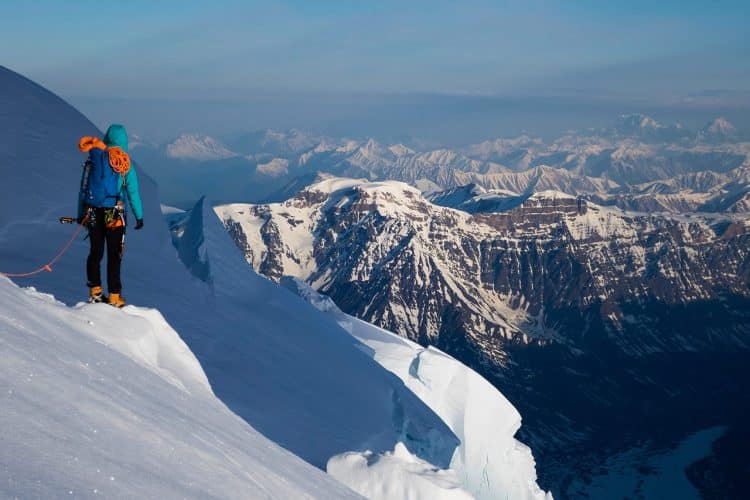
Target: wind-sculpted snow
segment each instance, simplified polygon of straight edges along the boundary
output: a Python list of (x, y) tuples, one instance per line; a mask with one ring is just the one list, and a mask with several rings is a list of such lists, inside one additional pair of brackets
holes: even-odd
[[(465, 489), (478, 499), (506, 498), (523, 499), (536, 499), (549, 498), (537, 487), (535, 466), (531, 450), (513, 437), (521, 425), (521, 416), (505, 397), (481, 376), (452, 357), (432, 347), (425, 348), (411, 341), (341, 312), (331, 299), (319, 294), (299, 279), (286, 278), (282, 283), (299, 294), (319, 309), (331, 315), (348, 332), (370, 348), (374, 359), (397, 376), (445, 421), (461, 441), (452, 458), (450, 466)], [(361, 458), (345, 457), (327, 465), (330, 473), (337, 477), (346, 476), (350, 469), (361, 467)], [(367, 490), (354, 489), (362, 493)], [(342, 479), (345, 484), (352, 484)]]
[(78, 309), (78, 318), (90, 326), (90, 335), (166, 380), (181, 389), (189, 393), (213, 395), (207, 378), (192, 352), (157, 310), (132, 306), (127, 306), (123, 311), (127, 317), (126, 321), (118, 321), (119, 317), (112, 315), (111, 309), (93, 305), (84, 305)]
[(0, 444), (0, 498), (21, 498), (353, 498), (357, 495), (264, 437), (227, 409), (212, 393), (200, 365), (175, 331), (170, 328), (157, 311), (129, 306), (120, 311), (101, 304), (67, 308), (51, 296), (16, 287), (6, 278), (0, 278)]
[(350, 452), (332, 457), (327, 466), (328, 473), (353, 490), (372, 500), (408, 499), (413, 500), (468, 500), (475, 498), (460, 487), (460, 483), (453, 470), (441, 470), (409, 453), (401, 443), (397, 443), (393, 451), (376, 455), (370, 451), (360, 452)]

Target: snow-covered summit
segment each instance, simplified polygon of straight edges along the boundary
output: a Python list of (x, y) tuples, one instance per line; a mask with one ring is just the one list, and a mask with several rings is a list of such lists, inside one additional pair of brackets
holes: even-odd
[(561, 199), (571, 200), (576, 199), (576, 196), (571, 195), (558, 190), (550, 189), (545, 190), (537, 191), (530, 195), (529, 199), (548, 199), (552, 200)]
[(214, 138), (208, 136), (197, 134), (183, 134), (174, 141), (166, 146), (166, 153), (169, 158), (178, 159), (186, 159), (203, 161), (224, 159), (239, 156), (230, 150)]
[(639, 113), (620, 115), (615, 125), (614, 130), (616, 136), (633, 137), (649, 141), (668, 141), (676, 139), (686, 135), (687, 131), (683, 128), (681, 124), (664, 124), (649, 116)]
[(282, 176), (288, 173), (289, 169), (289, 160), (282, 158), (275, 158), (265, 163), (259, 163), (256, 168), (256, 171), (264, 175), (275, 177)]
[(718, 117), (706, 124), (699, 134), (699, 139), (707, 141), (718, 142), (733, 140), (737, 139), (737, 130), (733, 124), (723, 117)]
[(666, 126), (649, 116), (638, 113), (634, 114), (626, 114), (620, 116), (617, 122), (617, 126), (620, 131), (627, 133), (639, 132), (645, 130), (655, 130), (664, 128)]
[(416, 153), (414, 150), (404, 145), (399, 143), (400, 144), (395, 144), (388, 147), (390, 152), (397, 157), (406, 156), (412, 155)]

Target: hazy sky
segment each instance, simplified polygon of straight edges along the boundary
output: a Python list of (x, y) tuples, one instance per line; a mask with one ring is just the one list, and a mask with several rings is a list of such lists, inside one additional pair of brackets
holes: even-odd
[(750, 18), (750, 2), (724, 0), (528, 1), (331, 1), (327, 0), (249, 1), (168, 1), (88, 2), (3, 0), (0, 4), (0, 63), (33, 79), (76, 102), (84, 98), (257, 100), (259, 95), (287, 95), (420, 94), (462, 96), (581, 96), (647, 100), (653, 103), (679, 100), (691, 93), (750, 90), (750, 38), (746, 21)]

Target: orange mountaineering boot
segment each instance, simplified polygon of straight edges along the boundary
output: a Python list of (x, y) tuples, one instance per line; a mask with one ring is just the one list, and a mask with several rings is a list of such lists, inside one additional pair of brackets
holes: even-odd
[(115, 307), (120, 308), (126, 305), (126, 303), (119, 293), (111, 293), (109, 296), (109, 304)]
[(103, 295), (103, 291), (101, 286), (90, 287), (90, 291), (89, 302), (92, 303), (96, 303), (107, 302), (107, 298)]

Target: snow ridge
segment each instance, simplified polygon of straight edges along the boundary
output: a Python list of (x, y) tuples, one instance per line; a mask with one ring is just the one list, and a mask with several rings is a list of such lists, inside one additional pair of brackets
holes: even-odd
[(18, 287), (0, 276), (0, 349), (3, 353), (0, 364), (0, 496), (4, 498), (321, 498), (357, 498), (351, 491), (267, 439), (236, 416), (213, 395), (205, 375), (195, 357), (157, 311), (129, 306), (120, 311), (103, 304), (66, 307), (49, 295)]
[[(452, 357), (433, 347), (423, 348), (418, 344), (341, 312), (329, 298), (321, 295), (299, 279), (285, 278), (281, 284), (295, 291), (320, 310), (332, 316), (344, 329), (371, 349), (371, 354), (375, 360), (397, 376), (442, 418), (461, 441), (451, 460), (450, 469), (462, 486), (478, 499), (508, 498), (521, 499), (551, 499), (551, 495), (543, 493), (537, 485), (534, 461), (530, 449), (513, 438), (521, 424), (521, 416), (506, 398), (481, 376)], [(396, 459), (409, 460), (404, 450), (397, 449), (378, 458), (368, 455), (347, 455), (336, 457), (327, 463), (329, 472), (361, 493), (367, 494), (389, 482), (379, 478), (388, 477), (387, 470)], [(364, 464), (372, 462), (370, 474), (379, 479), (366, 476)], [(390, 497), (407, 498), (404, 494)]]

